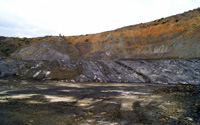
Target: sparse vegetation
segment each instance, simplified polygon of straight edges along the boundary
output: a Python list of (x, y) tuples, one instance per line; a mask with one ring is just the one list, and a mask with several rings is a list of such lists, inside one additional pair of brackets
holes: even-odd
[(45, 35), (47, 36), (43, 36), (46, 38), (52, 37), (52, 35)]
[(85, 39), (85, 42), (89, 42), (89, 39)]
[(196, 24), (192, 24), (192, 25), (195, 29), (197, 25)]
[(64, 35), (60, 34), (59, 33), (59, 37), (66, 37)]
[(168, 20), (164, 21), (160, 24), (164, 24), (170, 21)]
[(155, 23), (154, 26), (156, 26), (160, 23)]
[(164, 18), (162, 18), (158, 20), (158, 22), (162, 21)]

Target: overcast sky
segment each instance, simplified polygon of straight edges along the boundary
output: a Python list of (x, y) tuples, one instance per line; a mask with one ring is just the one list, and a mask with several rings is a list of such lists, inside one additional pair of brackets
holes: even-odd
[(73, 35), (77, 35), (94, 33), (106, 31), (111, 30), (125, 26), (141, 23), (152, 21), (160, 18), (182, 13), (186, 11), (200, 7), (200, 0), (0, 0), (0, 36), (11, 36), (28, 37), (32, 37), (50, 35), (59, 35), (59, 33), (66, 36)]

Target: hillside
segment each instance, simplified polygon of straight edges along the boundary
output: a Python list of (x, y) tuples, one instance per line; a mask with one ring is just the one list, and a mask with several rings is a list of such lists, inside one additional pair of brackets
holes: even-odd
[(111, 124), (115, 125), (148, 124), (159, 125), (163, 124), (180, 125), (200, 125), (200, 8), (191, 11), (146, 23), (125, 27), (110, 31), (94, 34), (75, 36), (48, 36), (33, 38), (26, 38), (0, 37), (0, 124), (10, 125), (13, 124), (25, 124), (64, 125), (68, 124), (73, 125), (81, 124), (90, 125), (106, 125)]
[(144, 59), (149, 58), (196, 58), (200, 57), (199, 49), (200, 49), (199, 43), (200, 43), (199, 39), (200, 27), (200, 9), (196, 9), (185, 13), (165, 18), (159, 19), (152, 22), (141, 24), (126, 27), (107, 32), (102, 33), (83, 36), (78, 36), (66, 37), (70, 42), (76, 45), (81, 42), (83, 44), (85, 40), (93, 44), (89, 51), (83, 53), (83, 55), (89, 55), (102, 52), (108, 56), (112, 56), (122, 58), (140, 58)]
[(51, 79), (64, 80), (72, 82), (125, 82), (148, 83), (182, 83), (199, 84), (200, 76), (199, 78), (200, 71), (199, 67), (200, 63), (199, 59), (200, 55), (200, 8), (181, 14), (156, 20), (151, 22), (125, 27), (111, 31), (96, 34), (92, 34), (77, 36), (49, 36), (34, 38), (18, 38), (0, 37), (0, 62), (1, 66), (0, 73), (0, 77), (15, 76), (22, 78), (31, 78), (41, 80)]
[[(62, 37), (50, 36), (34, 38), (11, 38), (1, 37), (0, 47), (1, 53), (0, 52), (1, 57), (3, 56), (8, 57), (12, 54), (12, 57), (23, 58), (24, 52), (21, 56), (18, 52), (19, 52), (21, 48), (30, 43), (34, 44), (35, 46), (39, 45), (38, 41), (44, 41), (53, 43), (55, 45), (64, 45), (70, 46), (71, 50), (67, 54), (74, 59), (75, 57), (79, 59), (86, 56), (87, 57), (89, 56), (94, 58), (103, 59), (111, 58), (112, 59), (123, 59), (121, 58), (130, 59), (146, 59), (179, 58), (200, 58), (200, 35), (199, 37), (200, 29), (200, 8), (170, 17), (160, 19), (150, 22), (121, 28), (111, 31), (101, 33), (84, 35), (78, 36), (68, 36)], [(35, 49), (32, 50), (28, 49), (27, 56), (33, 53)], [(18, 49), (13, 55), (12, 53)]]

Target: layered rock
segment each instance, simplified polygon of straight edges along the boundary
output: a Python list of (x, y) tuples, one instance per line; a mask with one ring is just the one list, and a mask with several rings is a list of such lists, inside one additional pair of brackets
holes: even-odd
[(66, 60), (71, 59), (81, 59), (90, 57), (96, 59), (161, 59), (172, 58), (176, 59), (179, 58), (183, 59), (194, 58), (200, 58), (200, 40), (199, 36), (200, 30), (200, 8), (181, 14), (165, 18), (163, 18), (147, 23), (130, 26), (125, 27), (111, 31), (101, 33), (85, 35), (77, 36), (72, 36), (60, 37), (50, 36), (34, 38), (12, 38), (0, 37), (0, 56), (9, 57), (11, 54), (13, 58), (21, 59), (30, 60), (34, 58), (34, 60), (44, 60), (48, 59), (48, 55), (52, 56), (54, 53), (56, 57), (55, 59), (62, 59)]
[(152, 22), (126, 27), (111, 31), (102, 33), (78, 36), (60, 37), (50, 36), (34, 38), (12, 38), (0, 37), (0, 56), (10, 59), (1, 59), (0, 76), (2, 78), (8, 76), (17, 76), (21, 78), (30, 78), (42, 80), (53, 79), (75, 82), (126, 82), (149, 83), (180, 83), (199, 84), (200, 80), (199, 74), (200, 70), (198, 67), (200, 63), (199, 59), (200, 57), (200, 8), (186, 13), (156, 20)]
[(147, 23), (130, 26), (125, 27), (111, 31), (96, 34), (92, 34), (83, 36), (74, 36), (66, 37), (71, 43), (76, 44), (79, 42), (89, 41), (88, 42), (92, 43), (92, 48), (87, 51), (84, 55), (89, 56), (98, 57), (95, 55), (100, 55), (101, 60), (103, 57), (115, 59), (115, 58), (120, 59), (122, 58), (127, 59), (157, 59), (176, 58), (174, 59), (181, 58), (185, 59), (192, 58), (200, 58), (200, 41), (199, 37), (200, 31), (200, 9), (197, 9), (181, 14), (165, 18), (163, 18)]
[(61, 62), (54, 61), (50, 62), (38, 61), (19, 61), (15, 60), (1, 59), (0, 62), (1, 66), (0, 69), (1, 75), (0, 73), (1, 78), (7, 76), (15, 76), (21, 78), (28, 78), (42, 80), (50, 79), (59, 80), (63, 80), (67, 82), (120, 82), (149, 83), (164, 83), (187, 84), (200, 84), (200, 69), (199, 67), (200, 63), (200, 59), (180, 60), (168, 60), (134, 61), (118, 61), (104, 60), (88, 61), (84, 60), (76, 61), (67, 61)]

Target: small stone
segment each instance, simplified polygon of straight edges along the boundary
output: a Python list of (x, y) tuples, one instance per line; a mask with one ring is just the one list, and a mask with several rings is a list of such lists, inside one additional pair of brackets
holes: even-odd
[(193, 121), (194, 121), (192, 117), (186, 117), (187, 120), (192, 122)]
[(83, 120), (83, 117), (79, 117), (81, 118), (74, 119), (74, 121), (78, 121)]
[(78, 119), (74, 119), (74, 121), (78, 121)]
[(75, 80), (71, 80), (71, 82), (75, 83)]
[(91, 116), (94, 114), (92, 112), (88, 112), (88, 115)]
[(31, 120), (30, 119), (29, 123), (33, 123), (35, 121)]
[(161, 118), (163, 121), (167, 121), (169, 119), (167, 117), (163, 117)]
[(94, 123), (96, 121), (92, 120), (87, 120), (88, 123)]
[(107, 114), (107, 112), (102, 112), (99, 114), (103, 115)]

